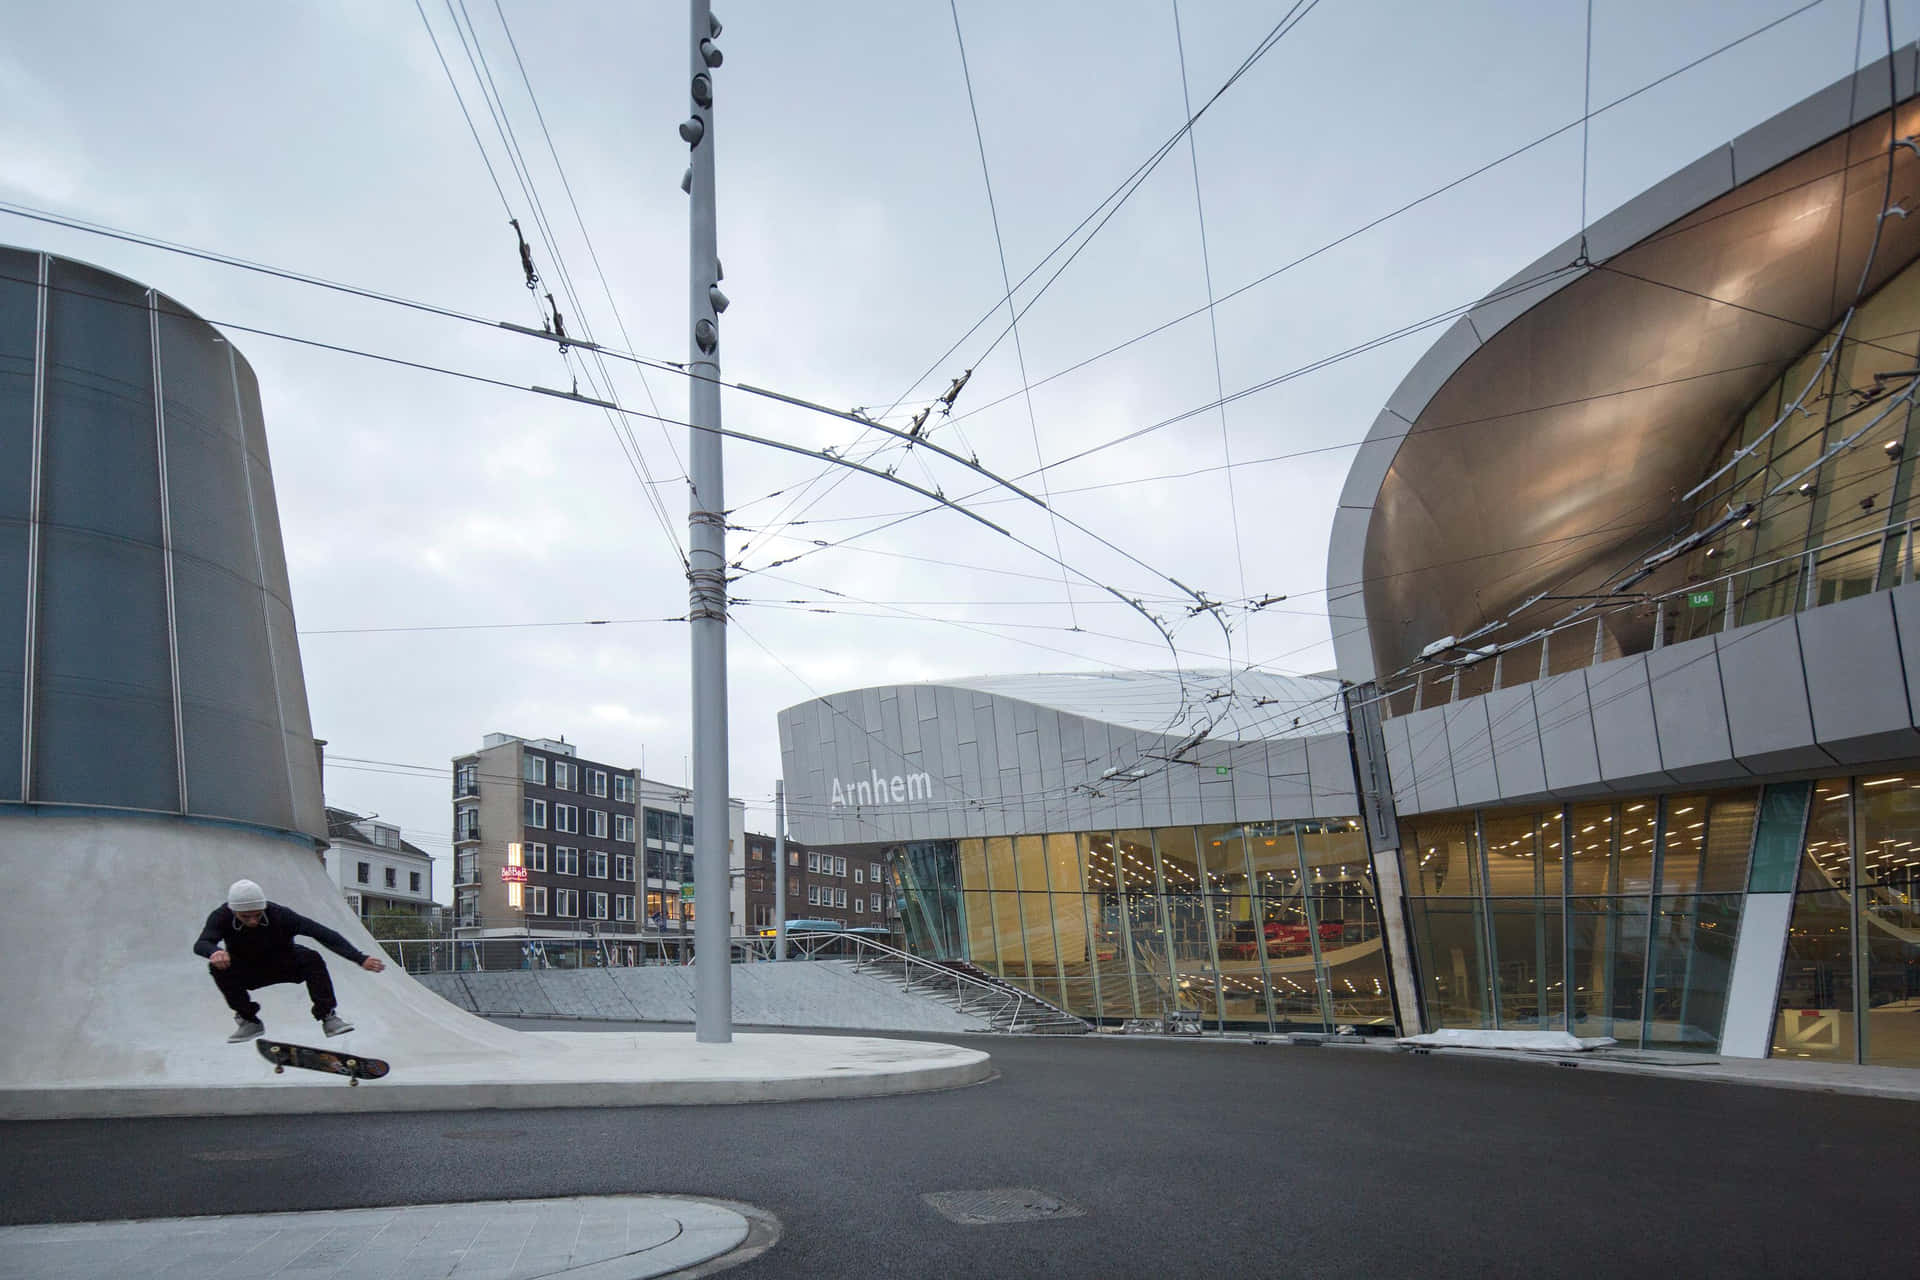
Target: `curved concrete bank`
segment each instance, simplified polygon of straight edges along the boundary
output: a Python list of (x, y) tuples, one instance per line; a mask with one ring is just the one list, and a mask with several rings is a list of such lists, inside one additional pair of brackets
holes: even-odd
[(190, 944), (232, 879), (258, 879), (270, 897), (336, 928), (364, 952), (378, 949), (340, 898), (311, 846), (227, 825), (154, 818), (70, 816), (0, 810), (0, 849), (16, 890), (8, 925), (0, 934), (0, 1024), (10, 1031), (0, 1052), (0, 1119), (715, 1103), (853, 1097), (955, 1087), (985, 1079), (993, 1071), (986, 1053), (939, 1044), (801, 1035), (740, 1035), (730, 1045), (698, 1046), (690, 1034), (577, 1035), (514, 1032), (457, 1009), (395, 966), (376, 976), (327, 955), (342, 1011), (359, 1029), (334, 1041), (320, 1037), (303, 988), (285, 985), (256, 990), (269, 1037), (381, 1057), (394, 1064), (391, 1076), (350, 1089), (342, 1078), (295, 1071), (276, 1077), (251, 1044), (227, 1044), (234, 1022)]

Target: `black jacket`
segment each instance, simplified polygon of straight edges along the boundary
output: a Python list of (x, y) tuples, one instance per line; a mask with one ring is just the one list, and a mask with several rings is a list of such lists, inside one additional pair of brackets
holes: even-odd
[(236, 923), (232, 910), (223, 904), (212, 912), (193, 948), (195, 954), (208, 958), (223, 944), (233, 962), (246, 967), (280, 968), (294, 963), (293, 941), (296, 935), (308, 936), (357, 966), (368, 957), (337, 932), (284, 906), (270, 902), (266, 905), (264, 922), (257, 927), (243, 928)]

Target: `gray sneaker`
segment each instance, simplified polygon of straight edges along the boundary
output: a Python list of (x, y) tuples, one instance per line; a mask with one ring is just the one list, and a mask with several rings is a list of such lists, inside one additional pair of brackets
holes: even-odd
[(264, 1031), (263, 1023), (259, 1019), (235, 1015), (236, 1029), (228, 1038), (229, 1043), (238, 1043), (254, 1039), (262, 1035)]
[(355, 1026), (335, 1014), (329, 1014), (322, 1020), (321, 1027), (325, 1035), (329, 1037), (334, 1037), (353, 1031)]

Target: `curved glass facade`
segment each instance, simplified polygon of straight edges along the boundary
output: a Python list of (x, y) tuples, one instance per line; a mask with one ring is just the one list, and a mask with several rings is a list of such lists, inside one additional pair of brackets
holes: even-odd
[(1112, 1021), (1192, 1010), (1217, 1028), (1329, 1030), (1347, 1024), (1363, 1032), (1392, 1033), (1392, 1012), (1378, 903), (1370, 877), (1365, 841), (1356, 819), (1172, 827), (935, 841), (869, 847), (883, 856), (910, 950), (935, 958), (968, 961), (1085, 1018)]
[(1606, 1036), (1626, 1044), (1711, 1051), (1718, 1048), (1755, 828), (1759, 790), (1750, 789), (1402, 819), (1402, 869), (1428, 1030), (1444, 1028), (1563, 1029), (1581, 1037)]
[(209, 815), (324, 837), (325, 827), (257, 384), (248, 365), (215, 329), (162, 295), (114, 274), (47, 255), (0, 248), (0, 800)]

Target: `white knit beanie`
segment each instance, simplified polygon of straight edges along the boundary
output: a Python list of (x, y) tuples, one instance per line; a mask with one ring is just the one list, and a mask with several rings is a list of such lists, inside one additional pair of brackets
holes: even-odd
[(231, 885), (227, 898), (227, 906), (235, 912), (263, 910), (267, 904), (266, 896), (260, 886), (250, 879), (240, 879)]

